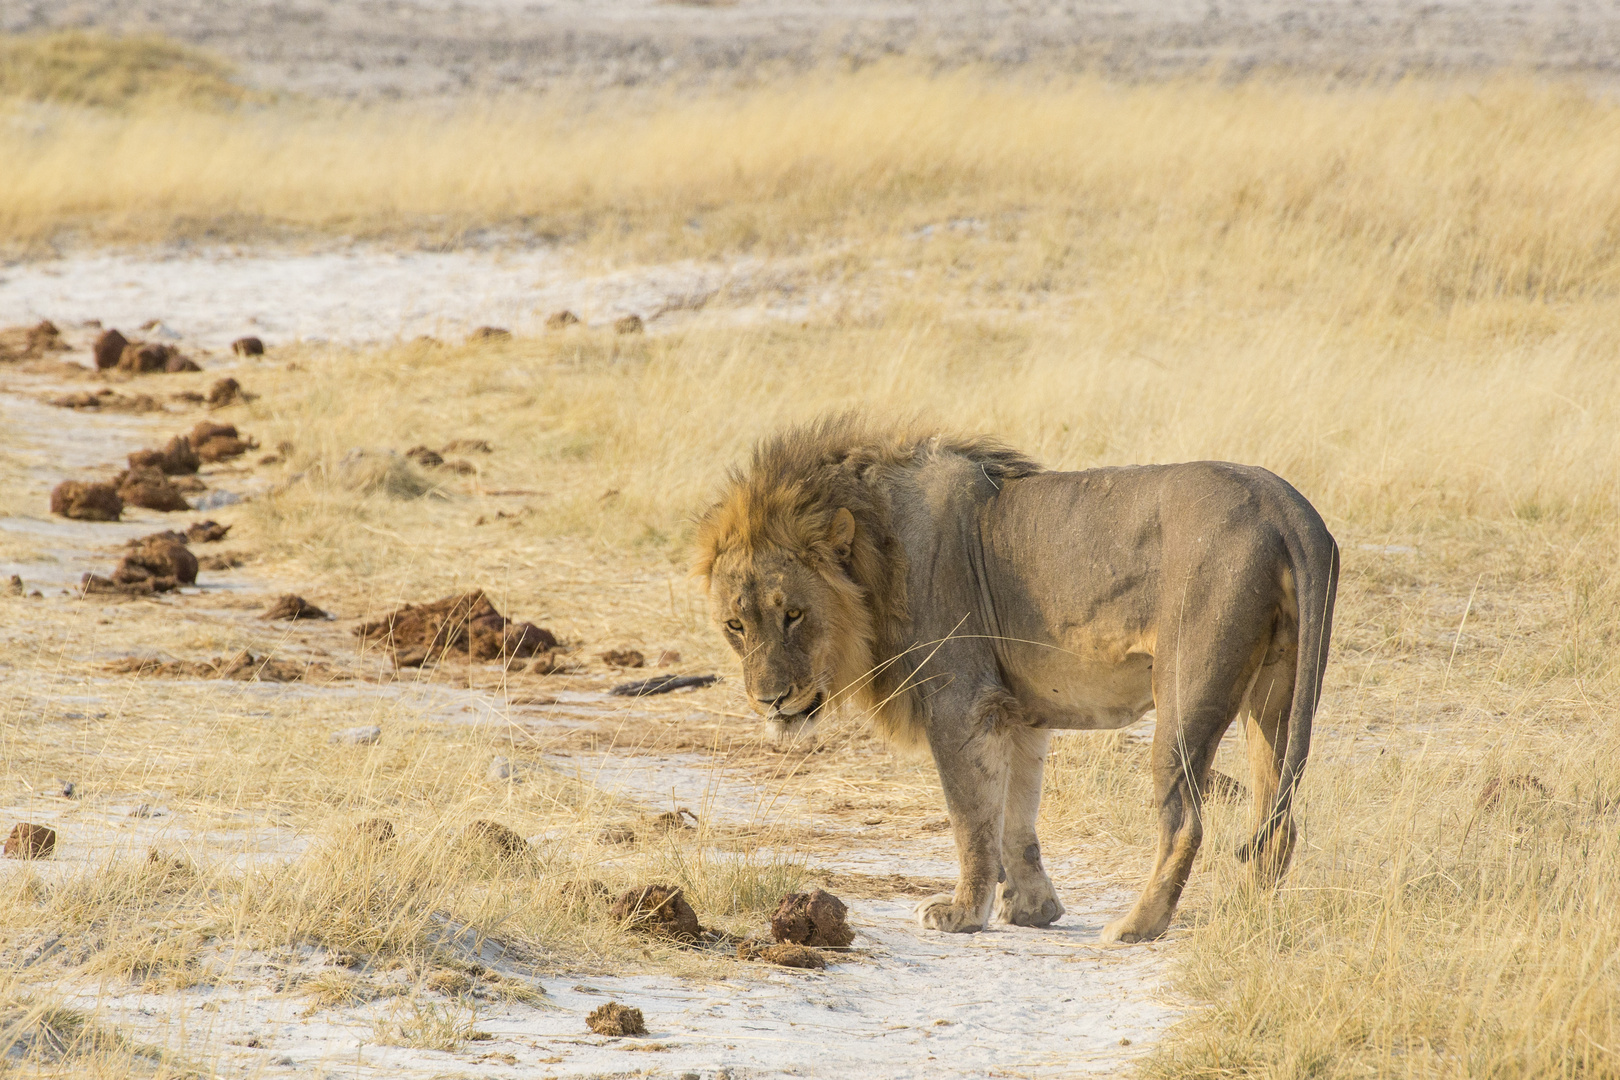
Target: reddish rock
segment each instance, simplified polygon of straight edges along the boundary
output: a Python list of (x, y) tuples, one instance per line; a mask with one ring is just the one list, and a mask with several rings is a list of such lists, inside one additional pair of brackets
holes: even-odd
[(4, 844), (4, 857), (26, 859), (49, 858), (54, 852), (57, 837), (54, 830), (42, 825), (27, 823), (19, 823), (13, 829)]
[(53, 490), (51, 496), (51, 512), (71, 519), (95, 521), (119, 521), (125, 503), (114, 484), (103, 482), (87, 483), (75, 481), (64, 481)]

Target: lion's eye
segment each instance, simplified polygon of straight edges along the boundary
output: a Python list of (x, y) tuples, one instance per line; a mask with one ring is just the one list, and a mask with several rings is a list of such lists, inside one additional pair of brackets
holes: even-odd
[(791, 609), (785, 612), (785, 621), (788, 623), (793, 623), (802, 617), (802, 611), (795, 609)]
[(726, 623), (727, 628), (734, 633), (742, 634), (743, 628), (743, 623), (739, 620), (733, 619)]

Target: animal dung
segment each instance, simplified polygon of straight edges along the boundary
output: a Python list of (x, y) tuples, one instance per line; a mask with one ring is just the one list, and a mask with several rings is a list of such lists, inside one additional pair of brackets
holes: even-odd
[(1542, 801), (1552, 799), (1552, 791), (1541, 781), (1533, 775), (1527, 773), (1491, 778), (1482, 787), (1477, 800), (1477, 807), (1482, 810), (1494, 807), (1505, 798), (1516, 793), (1522, 798), (1526, 797)]
[(219, 424), (208, 421), (200, 421), (192, 430), (189, 437), (191, 444), (200, 460), (206, 463), (213, 463), (237, 457), (249, 450), (257, 448), (258, 443), (252, 439), (242, 437), (235, 426)]
[(142, 467), (127, 470), (118, 477), (118, 493), (125, 505), (135, 506), (162, 512), (178, 512), (192, 509), (182, 493), (167, 477), (160, 468)]
[(510, 858), (526, 852), (529, 848), (528, 842), (517, 832), (497, 822), (481, 819), (471, 822), (464, 832), (463, 839), (469, 846), (482, 847), (494, 851), (500, 858)]
[(4, 856), (9, 858), (28, 859), (50, 858), (54, 852), (57, 836), (54, 830), (46, 826), (29, 823), (19, 823), (13, 829), (4, 844)]
[(201, 460), (192, 447), (188, 437), (181, 435), (172, 437), (162, 449), (142, 449), (128, 455), (128, 464), (131, 471), (142, 469), (156, 469), (167, 475), (181, 475), (197, 473)]
[(622, 335), (643, 333), (644, 329), (644, 322), (638, 314), (628, 314), (616, 320), (613, 325), (615, 332)]
[(92, 352), (97, 370), (104, 370), (117, 367), (124, 351), (129, 342), (117, 329), (107, 329), (97, 336), (92, 347)]
[(685, 943), (696, 941), (702, 932), (696, 914), (678, 887), (659, 884), (650, 884), (623, 892), (610, 908), (610, 916), (632, 931)]
[(359, 822), (356, 826), (355, 832), (362, 840), (381, 845), (393, 842), (396, 838), (396, 831), (392, 822), (385, 818), (373, 817)]
[(231, 345), (232, 352), (239, 356), (256, 356), (264, 354), (265, 348), (261, 339), (255, 336), (244, 336), (233, 341)]
[(637, 668), (645, 666), (645, 657), (641, 652), (631, 649), (619, 649), (608, 651), (600, 655), (600, 659), (609, 666), (620, 668)]
[(489, 326), (479, 326), (469, 335), (467, 340), (468, 344), (490, 344), (510, 341), (512, 337), (511, 332), (504, 328)]
[(503, 657), (528, 657), (554, 650), (558, 641), (550, 632), (532, 624), (510, 621), (496, 610), (481, 589), (421, 605), (406, 605), (379, 620), (362, 624), (353, 631), (365, 641), (378, 642), (392, 650), (398, 667), (412, 667), (455, 657), (481, 662)]
[(211, 520), (206, 520), (193, 523), (187, 527), (185, 534), (188, 543), (211, 543), (223, 540), (230, 529), (231, 525), (222, 525)]
[(587, 1027), (596, 1034), (613, 1037), (644, 1035), (648, 1032), (641, 1009), (621, 1005), (615, 1001), (610, 1001), (592, 1011), (587, 1018)]
[(47, 319), (31, 326), (14, 326), (0, 330), (0, 361), (16, 361), (43, 358), (47, 353), (65, 351), (69, 348), (61, 339), (59, 328)]
[(119, 521), (124, 507), (124, 502), (115, 485), (107, 482), (94, 482), (64, 481), (52, 491), (50, 502), (51, 512), (70, 519), (93, 521)]
[(281, 596), (263, 613), (259, 617), (265, 620), (311, 620), (328, 618), (328, 613), (305, 600), (300, 596), (288, 593)]
[(854, 940), (854, 933), (847, 923), (847, 906), (834, 895), (818, 888), (806, 893), (793, 893), (784, 897), (771, 919), (771, 934), (776, 942), (836, 948), (848, 946)]
[(794, 943), (770, 944), (754, 939), (748, 939), (738, 943), (736, 957), (743, 961), (762, 961), (784, 967), (815, 970), (827, 967), (825, 957), (816, 949)]
[[(210, 408), (220, 408), (241, 401), (245, 401), (249, 397), (235, 378), (226, 377), (218, 380), (212, 385), (205, 399)], [(257, 342), (258, 339), (243, 339)], [(259, 351), (262, 352), (262, 344)]]
[(545, 325), (548, 330), (559, 330), (580, 323), (579, 317), (569, 310), (564, 309), (553, 313), (546, 320)]

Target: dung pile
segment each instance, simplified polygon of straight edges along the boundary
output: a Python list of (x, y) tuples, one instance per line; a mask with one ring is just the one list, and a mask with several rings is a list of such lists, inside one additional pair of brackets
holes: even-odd
[(68, 347), (61, 337), (59, 329), (47, 319), (31, 326), (16, 326), (0, 329), (0, 362), (10, 362), (46, 358), (50, 353), (67, 351)]
[(87, 594), (106, 593), (141, 595), (172, 591), (180, 585), (196, 583), (199, 562), (187, 547), (183, 537), (175, 533), (159, 533), (133, 542), (130, 551), (123, 557), (109, 579), (88, 572), (82, 579), (82, 591)]
[(114, 484), (103, 482), (64, 481), (51, 491), (50, 508), (52, 513), (75, 520), (98, 521), (119, 521), (124, 507), (124, 502)]
[(72, 409), (76, 411), (92, 411), (138, 413), (164, 411), (163, 405), (156, 399), (144, 393), (127, 396), (105, 387), (95, 391), (79, 391), (49, 399), (49, 403), (55, 407)]
[(615, 1001), (610, 1001), (594, 1010), (587, 1016), (587, 1025), (591, 1031), (597, 1034), (612, 1037), (643, 1035), (647, 1033), (643, 1013), (639, 1008), (623, 1006)]
[(117, 370), (131, 374), (143, 374), (197, 372), (203, 369), (173, 346), (158, 343), (142, 342), (129, 342), (123, 348), (116, 363)]
[(686, 900), (680, 888), (661, 884), (650, 884), (626, 891), (614, 901), (609, 910), (609, 916), (633, 931), (682, 943), (696, 942), (702, 933), (696, 913)]
[(806, 893), (795, 893), (785, 896), (771, 919), (771, 936), (779, 943), (837, 948), (848, 946), (854, 940), (854, 933), (847, 923), (847, 906), (835, 896), (818, 888)]
[(147, 466), (129, 469), (119, 474), (116, 480), (118, 494), (126, 505), (136, 506), (161, 512), (177, 512), (191, 509), (182, 492), (160, 468)]
[(239, 456), (249, 450), (257, 448), (259, 444), (250, 437), (243, 437), (234, 425), (215, 424), (210, 421), (201, 421), (190, 431), (189, 440), (200, 460), (205, 463), (219, 462)]
[(339, 673), (328, 665), (316, 662), (302, 663), (255, 655), (245, 649), (233, 655), (201, 662), (142, 658), (132, 658), (111, 662), (106, 669), (114, 673), (146, 676), (272, 682), (282, 683), (298, 681), (329, 681), (340, 677)]
[(328, 613), (308, 602), (300, 596), (288, 593), (281, 596), (263, 613), (259, 617), (265, 620), (322, 620), (328, 617)]
[(555, 635), (530, 623), (509, 621), (496, 610), (482, 590), (419, 605), (406, 605), (379, 620), (362, 624), (353, 631), (365, 641), (379, 643), (392, 650), (397, 667), (413, 667), (454, 657), (480, 662), (503, 658), (527, 657), (548, 654), (558, 646)]
[(196, 473), (202, 461), (192, 448), (190, 440), (186, 435), (173, 436), (162, 449), (143, 449), (127, 455), (130, 470), (154, 467), (166, 475), (183, 475)]
[(737, 959), (745, 961), (761, 961), (784, 967), (815, 970), (824, 969), (826, 965), (825, 957), (814, 948), (792, 943), (771, 944), (748, 938), (737, 945)]

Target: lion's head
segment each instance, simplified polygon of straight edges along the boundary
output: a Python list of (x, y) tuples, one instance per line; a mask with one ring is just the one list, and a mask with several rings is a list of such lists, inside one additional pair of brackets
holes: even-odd
[(745, 688), (752, 706), (764, 715), (777, 739), (808, 736), (822, 709), (839, 697), (864, 670), (865, 640), (871, 633), (860, 591), (845, 570), (856, 531), (855, 519), (847, 508), (837, 508), (823, 532), (805, 537), (807, 544), (747, 543), (746, 538), (730, 530), (718, 530), (736, 542), (714, 547), (707, 565), (711, 615), (720, 634), (740, 658)]

